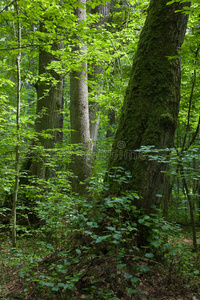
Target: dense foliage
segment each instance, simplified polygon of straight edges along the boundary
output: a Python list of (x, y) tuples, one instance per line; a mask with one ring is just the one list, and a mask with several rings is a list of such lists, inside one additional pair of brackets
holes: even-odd
[[(102, 1), (87, 1), (87, 23), (78, 23), (74, 10), (81, 5), (80, 1), (36, 0), (32, 1), (22, 0), (14, 1), (2, 0), (0, 4), (0, 144), (0, 228), (1, 254), (0, 258), (1, 278), (0, 290), (2, 299), (96, 299), (175, 299), (186, 296), (190, 299), (198, 299), (200, 295), (199, 285), (200, 281), (199, 241), (200, 209), (200, 182), (199, 167), (200, 143), (199, 138), (200, 106), (199, 101), (200, 87), (199, 80), (200, 44), (199, 11), (200, 5), (198, 0), (193, 0), (191, 7), (184, 12), (190, 15), (184, 44), (181, 49), (182, 72), (181, 87), (181, 102), (174, 146), (172, 149), (156, 149), (152, 146), (139, 148), (137, 154), (145, 159), (168, 164), (167, 172), (169, 183), (169, 195), (158, 195), (161, 199), (160, 206), (149, 216), (132, 204), (139, 198), (137, 191), (128, 191), (120, 195), (108, 194), (109, 184), (104, 180), (114, 135), (118, 122), (134, 56), (142, 27), (146, 17), (149, 1), (112, 1), (111, 10), (107, 22), (101, 26), (95, 26), (99, 19), (99, 15), (92, 13), (95, 7), (106, 2)], [(69, 75), (72, 70), (80, 71), (83, 60), (88, 62), (87, 74), (92, 74), (94, 65), (102, 68), (100, 73), (88, 79), (90, 105), (95, 101), (100, 109), (98, 138), (95, 153), (91, 154), (92, 173), (88, 181), (88, 195), (80, 196), (71, 191), (71, 156), (75, 151), (81, 156), (81, 150), (70, 145), (70, 119)], [(64, 128), (55, 130), (63, 132), (62, 142), (58, 141), (53, 149), (47, 149), (35, 143), (40, 135), (44, 138), (52, 138), (48, 131), (40, 133), (35, 131), (37, 96), (37, 82), (51, 82), (52, 86), (56, 84), (51, 75), (53, 71), (63, 76), (64, 80), (63, 94), (64, 104), (62, 111)], [(51, 176), (47, 178), (38, 178), (31, 176), (24, 168), (24, 163), (33, 152), (44, 158), (44, 165), (51, 169)], [(19, 184), (17, 204), (17, 247), (12, 248), (11, 235), (13, 220), (12, 215), (13, 195), (16, 171), (15, 145), (19, 145)], [(17, 86), (18, 82), (16, 60), (21, 50), (21, 91), (20, 128), (16, 127), (17, 101)], [(38, 67), (40, 47), (55, 58), (48, 67), (46, 75), (39, 75)], [(111, 175), (120, 187), (125, 185), (130, 175), (125, 169), (116, 167), (115, 175)], [(87, 44), (87, 51), (80, 58), (77, 52), (72, 50), (72, 45), (81, 43), (77, 36), (81, 37), (81, 42)], [(142, 230), (148, 245), (139, 245), (138, 236)], [(63, 48), (54, 51), (52, 44), (63, 43)], [(21, 27), (21, 37), (19, 50), (19, 23)], [(46, 30), (41, 30), (41, 22)]]

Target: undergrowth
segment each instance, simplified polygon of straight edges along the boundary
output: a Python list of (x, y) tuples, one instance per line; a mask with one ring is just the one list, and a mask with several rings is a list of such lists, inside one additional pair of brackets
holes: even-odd
[[(61, 193), (43, 194), (43, 199), (36, 199), (35, 212), (40, 222), (36, 228), (24, 225), (18, 226), (18, 249), (12, 249), (10, 241), (8, 237), (9, 225), (4, 230), (1, 236), (1, 283), (0, 287), (1, 295), (0, 299), (42, 299), (110, 299), (176, 299), (187, 294), (188, 299), (198, 299), (200, 295), (199, 285), (200, 281), (200, 271), (199, 253), (193, 253), (191, 245), (181, 241), (181, 229), (162, 218), (159, 209), (149, 216), (138, 210), (134, 204), (134, 200), (138, 197), (136, 193), (130, 193), (120, 196), (100, 197), (92, 187), (87, 197), (69, 194), (63, 198)], [(138, 247), (138, 238), (141, 230), (146, 234), (148, 244)], [(44, 197), (48, 197), (48, 201), (44, 201)]]

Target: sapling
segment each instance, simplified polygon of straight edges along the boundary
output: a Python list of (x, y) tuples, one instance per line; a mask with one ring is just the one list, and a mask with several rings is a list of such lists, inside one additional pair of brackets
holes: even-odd
[(18, 195), (19, 175), (19, 160), (20, 154), (19, 150), (20, 136), (20, 131), (19, 133), (20, 127), (20, 112), (21, 92), (21, 71), (20, 67), (21, 59), (21, 26), (19, 14), (19, 5), (18, 1), (16, 1), (16, 5), (18, 29), (18, 37), (17, 35), (18, 43), (18, 52), (17, 59), (16, 64), (17, 62), (17, 111), (16, 120), (17, 138), (16, 147), (15, 154), (16, 152), (15, 165), (15, 182), (14, 187), (13, 208), (13, 215), (12, 242), (12, 246), (16, 248), (16, 215), (17, 201)]

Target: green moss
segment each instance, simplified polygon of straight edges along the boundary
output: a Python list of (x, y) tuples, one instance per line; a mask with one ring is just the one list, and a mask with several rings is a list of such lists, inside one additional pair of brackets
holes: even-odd
[(169, 125), (169, 124), (174, 126), (175, 121), (172, 114), (168, 113), (164, 113), (160, 115), (160, 123), (164, 125)]
[[(187, 17), (173, 12), (183, 4), (177, 3), (166, 7), (167, 0), (152, 0), (146, 22), (141, 34), (136, 54), (134, 60), (129, 83), (124, 101), (123, 109), (115, 139), (113, 149), (117, 154), (119, 141), (123, 141), (125, 146), (124, 151), (133, 151), (138, 149), (142, 146), (154, 145), (157, 148), (165, 148), (169, 147), (173, 144), (174, 134), (177, 118), (180, 98), (179, 93), (180, 86), (179, 59), (168, 59), (169, 56), (177, 56), (179, 48), (183, 40), (184, 32), (187, 21)], [(120, 166), (131, 172), (132, 177), (128, 188), (141, 191), (141, 195), (146, 195), (151, 190), (150, 185), (155, 185), (155, 192), (152, 188), (152, 195), (147, 196), (153, 199), (158, 186), (159, 178), (157, 178), (160, 167), (138, 157), (131, 160), (121, 156), (110, 159), (109, 168)], [(112, 187), (117, 190), (114, 183), (110, 180)], [(150, 180), (152, 175), (154, 182)]]

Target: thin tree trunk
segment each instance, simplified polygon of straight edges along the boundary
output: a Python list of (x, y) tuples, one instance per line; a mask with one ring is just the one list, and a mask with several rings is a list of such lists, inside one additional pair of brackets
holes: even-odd
[(112, 109), (109, 109), (108, 114), (108, 123), (109, 127), (106, 134), (106, 138), (112, 137), (114, 136), (114, 132), (113, 127), (114, 126), (116, 122), (115, 113), (114, 109), (110, 108)]
[(94, 156), (94, 154), (96, 150), (97, 142), (98, 138), (98, 134), (100, 118), (100, 108), (97, 102), (91, 102), (89, 108), (90, 125), (90, 129), (91, 147), (91, 152), (92, 152)]
[(195, 225), (194, 210), (194, 204), (190, 195), (188, 186), (187, 182), (185, 178), (184, 169), (183, 171), (183, 167), (181, 164), (181, 172), (183, 185), (185, 189), (189, 205), (190, 211), (190, 216), (192, 227), (193, 244), (194, 251), (197, 251), (197, 242), (196, 229)]
[(15, 167), (15, 183), (14, 188), (13, 207), (13, 211), (12, 209), (13, 215), (13, 219), (12, 240), (12, 247), (16, 247), (17, 238), (16, 235), (16, 228), (17, 222), (16, 215), (17, 203), (18, 195), (19, 175), (19, 167), (20, 151), (19, 147), (20, 139), (20, 131), (19, 133), (20, 127), (20, 112), (21, 92), (21, 70), (20, 66), (21, 58), (21, 25), (19, 17), (19, 4), (17, 0), (16, 5), (18, 21), (18, 48), (19, 50), (17, 58), (17, 110), (16, 121), (17, 137), (16, 150)]

